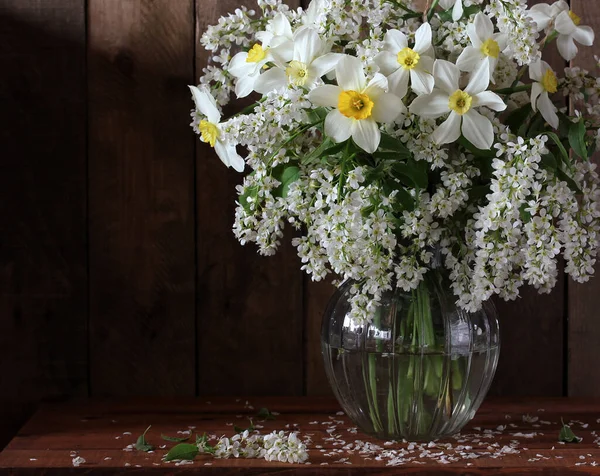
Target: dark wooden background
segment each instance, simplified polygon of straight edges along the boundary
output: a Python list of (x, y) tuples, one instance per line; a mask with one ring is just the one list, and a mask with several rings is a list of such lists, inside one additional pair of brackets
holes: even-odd
[[(207, 58), (198, 41), (206, 26), (247, 0), (0, 0), (0, 448), (42, 399), (60, 399), (68, 396), (173, 395), (316, 395), (330, 393), (322, 370), (318, 336), (322, 310), (333, 290), (326, 284), (313, 285), (303, 276), (292, 246), (286, 245), (276, 257), (260, 258), (252, 247), (241, 247), (231, 233), (236, 185), (241, 177), (224, 166), (189, 128), (192, 103), (187, 85), (195, 83)], [(492, 393), (507, 395), (600, 395), (600, 280), (581, 287), (563, 279), (550, 297), (526, 292), (518, 302), (500, 305), (503, 350)], [(600, 1), (571, 0), (572, 7), (587, 23), (600, 29)], [(578, 63), (592, 69), (595, 49), (585, 49)], [(554, 53), (553, 64), (560, 69), (565, 63)]]

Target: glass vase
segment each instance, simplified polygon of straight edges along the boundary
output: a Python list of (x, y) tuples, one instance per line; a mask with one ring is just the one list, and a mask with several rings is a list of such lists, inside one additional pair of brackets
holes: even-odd
[(323, 319), (321, 341), (326, 373), (337, 398), (346, 413), (363, 432), (379, 438), (389, 440), (427, 441), (442, 438), (459, 432), (474, 416), (489, 388), (497, 366), (500, 344), (496, 310), (491, 302), (486, 303), (481, 311), (473, 313), (466, 312), (455, 305), (455, 299), (447, 282), (440, 273), (430, 272), (415, 291), (407, 292), (397, 289), (384, 295), (370, 323), (358, 324), (350, 319), (351, 282), (347, 282), (339, 288), (331, 300)]

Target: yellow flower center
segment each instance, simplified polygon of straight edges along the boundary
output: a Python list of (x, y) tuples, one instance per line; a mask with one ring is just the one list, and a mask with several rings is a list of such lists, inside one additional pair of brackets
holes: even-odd
[(257, 63), (265, 59), (266, 55), (266, 52), (260, 44), (255, 44), (250, 50), (248, 53), (248, 58), (247, 56), (246, 62), (251, 63)]
[(288, 78), (291, 83), (297, 86), (304, 86), (308, 78), (308, 70), (307, 65), (301, 62), (297, 61), (291, 61), (286, 69), (286, 73)]
[(494, 39), (490, 38), (483, 43), (481, 47), (481, 52), (485, 55), (494, 58), (498, 58), (500, 53), (500, 49), (498, 43)]
[(550, 69), (548, 69), (542, 78), (541, 83), (545, 91), (551, 94), (557, 93), (557, 89), (558, 83), (557, 78), (554, 72)]
[(568, 14), (571, 19), (576, 26), (579, 26), (581, 22), (581, 18), (576, 14), (572, 11), (569, 11)]
[(449, 105), (450, 109), (454, 111), (460, 115), (466, 114), (470, 109), (472, 105), (473, 98), (467, 93), (461, 90), (457, 90), (450, 96), (449, 101)]
[(414, 69), (418, 65), (420, 58), (420, 54), (408, 47), (406, 47), (398, 53), (397, 58), (398, 63), (405, 69)]
[(206, 120), (202, 120), (199, 125), (199, 129), (201, 133), (201, 137), (203, 142), (208, 143), (213, 147), (215, 147), (216, 142), (220, 134), (218, 127), (214, 124)]
[(338, 109), (344, 116), (358, 120), (367, 119), (372, 115), (374, 104), (367, 94), (357, 92), (350, 90), (340, 93), (338, 101)]

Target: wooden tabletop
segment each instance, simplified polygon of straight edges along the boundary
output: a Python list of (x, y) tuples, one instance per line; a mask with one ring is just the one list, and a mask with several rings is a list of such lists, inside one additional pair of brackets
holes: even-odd
[[(257, 398), (91, 400), (43, 405), (0, 455), (0, 474), (111, 474), (120, 473), (185, 474), (192, 473), (228, 475), (289, 474), (319, 475), (398, 474), (535, 474), (600, 474), (600, 437), (600, 399), (493, 399), (486, 401), (471, 424), (459, 436), (432, 443), (388, 442), (373, 439), (359, 432), (331, 398)], [(261, 435), (276, 430), (297, 431), (300, 438), (307, 443), (309, 458), (306, 464), (290, 464), (254, 459), (217, 459), (208, 455), (198, 456), (191, 465), (163, 461), (163, 457), (176, 443), (161, 440), (161, 434), (181, 436), (191, 432), (192, 442), (196, 433), (217, 437), (235, 435), (234, 427), (248, 427), (250, 417)], [(577, 444), (561, 444), (558, 440), (561, 417), (583, 441)], [(146, 435), (147, 442), (157, 447), (152, 454), (130, 448), (149, 425), (153, 425)], [(276, 414), (274, 420), (262, 420), (256, 416), (262, 407)], [(78, 457), (86, 461), (75, 467)]]

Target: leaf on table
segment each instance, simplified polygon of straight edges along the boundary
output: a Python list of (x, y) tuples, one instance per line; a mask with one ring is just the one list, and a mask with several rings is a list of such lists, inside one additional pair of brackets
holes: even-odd
[(190, 436), (180, 437), (174, 437), (162, 434), (161, 433), (161, 438), (166, 441), (173, 442), (178, 442), (178, 443), (187, 441), (188, 439), (189, 441)]
[(234, 426), (234, 431), (237, 433), (242, 433), (247, 430), (249, 432), (251, 432), (255, 430), (255, 427), (253, 423), (252, 419), (250, 419), (250, 426), (246, 428), (242, 428), (235, 425)]
[(145, 436), (148, 431), (151, 427), (151, 424), (144, 432), (143, 434), (139, 436), (134, 446), (136, 450), (145, 452), (152, 451), (154, 450), (154, 446), (150, 444), (146, 441)]
[(205, 432), (202, 436), (198, 435), (196, 435), (196, 444), (200, 452), (212, 454), (214, 454), (215, 450), (214, 447), (208, 444), (208, 438)]
[(199, 453), (199, 449), (196, 444), (180, 443), (172, 448), (167, 454), (164, 458), (165, 461), (182, 460), (193, 460)]
[(577, 437), (573, 432), (569, 426), (565, 424), (561, 418), (562, 425), (563, 425), (560, 431), (559, 436), (559, 441), (567, 443), (579, 443), (584, 438)]
[(261, 419), (268, 420), (274, 420), (276, 419), (272, 412), (271, 412), (266, 408), (261, 408), (257, 414), (257, 417)]

